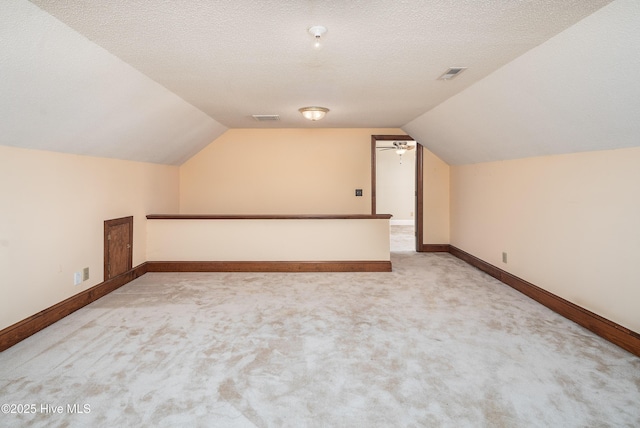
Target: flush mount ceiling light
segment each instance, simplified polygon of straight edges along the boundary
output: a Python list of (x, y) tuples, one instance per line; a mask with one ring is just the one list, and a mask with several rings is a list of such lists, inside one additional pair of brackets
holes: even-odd
[(321, 120), (325, 116), (329, 109), (323, 107), (311, 106), (309, 107), (304, 107), (299, 109), (302, 115), (307, 119), (312, 121), (316, 121)]
[(314, 45), (313, 45), (315, 49), (319, 49), (322, 47), (321, 42), (321, 37), (327, 32), (327, 28), (323, 26), (317, 25), (309, 28), (308, 31), (314, 38)]

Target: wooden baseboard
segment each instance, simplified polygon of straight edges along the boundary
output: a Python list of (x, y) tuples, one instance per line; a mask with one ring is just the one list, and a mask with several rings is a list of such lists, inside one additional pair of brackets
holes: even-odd
[[(148, 272), (390, 272), (392, 268), (390, 261), (369, 261), (361, 262), (340, 261), (336, 262), (146, 262), (125, 273), (86, 290), (0, 331), (0, 352), (8, 348), (81, 308)], [(568, 301), (490, 264), (458, 248), (446, 245), (423, 245), (420, 251), (431, 252), (439, 252), (446, 251), (526, 295), (568, 319), (584, 327), (607, 340), (640, 357), (640, 334), (628, 329)]]
[(562, 298), (482, 260), (454, 246), (450, 246), (449, 252), (453, 255), (497, 279), (568, 319), (580, 325), (616, 345), (640, 357), (640, 334), (626, 328)]
[(389, 272), (393, 269), (390, 261), (330, 261), (310, 262), (268, 261), (217, 261), (199, 262), (153, 261), (147, 263), (147, 272)]
[(96, 285), (27, 318), (0, 331), (0, 352), (5, 350), (10, 347), (83, 307), (124, 285), (147, 272), (145, 262), (129, 271)]
[(449, 249), (450, 245), (448, 244), (421, 244), (418, 249), (418, 252), (449, 252)]
[(125, 273), (98, 284), (0, 331), (0, 352), (3, 351), (74, 312), (148, 272), (389, 272), (393, 269), (390, 261), (337, 261), (333, 262), (146, 262)]

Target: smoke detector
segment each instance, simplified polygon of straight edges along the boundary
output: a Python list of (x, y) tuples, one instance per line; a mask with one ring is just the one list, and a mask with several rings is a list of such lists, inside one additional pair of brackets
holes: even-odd
[(314, 40), (314, 46), (313, 44), (314, 49), (321, 49), (322, 46), (321, 41), (321, 37), (327, 32), (327, 28), (323, 26), (319, 25), (315, 25), (308, 28), (308, 32), (313, 36)]

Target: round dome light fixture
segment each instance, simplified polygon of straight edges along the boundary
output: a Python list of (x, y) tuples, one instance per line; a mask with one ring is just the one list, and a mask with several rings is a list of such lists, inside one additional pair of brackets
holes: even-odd
[(330, 110), (327, 108), (315, 106), (308, 107), (304, 107), (299, 109), (300, 113), (307, 119), (313, 121), (317, 121), (323, 119), (328, 111)]

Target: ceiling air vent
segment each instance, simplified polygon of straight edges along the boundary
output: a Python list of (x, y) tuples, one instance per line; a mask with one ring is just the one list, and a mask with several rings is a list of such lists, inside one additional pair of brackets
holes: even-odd
[(279, 115), (252, 115), (253, 119), (257, 121), (262, 122), (275, 121), (279, 121), (280, 119)]
[(443, 74), (437, 79), (440, 80), (450, 80), (454, 78), (464, 71), (465, 69), (466, 71), (466, 67), (451, 67)]

